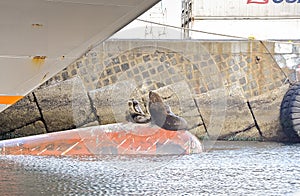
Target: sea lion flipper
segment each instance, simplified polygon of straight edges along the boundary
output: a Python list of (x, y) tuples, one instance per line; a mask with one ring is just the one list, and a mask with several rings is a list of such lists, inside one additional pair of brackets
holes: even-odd
[(179, 130), (187, 130), (188, 127), (187, 124), (186, 120), (184, 118), (174, 115), (168, 115), (166, 118), (166, 120), (163, 126), (161, 127), (168, 130), (176, 131)]
[(146, 116), (136, 116), (134, 119), (136, 123), (148, 123), (150, 121), (150, 117)]

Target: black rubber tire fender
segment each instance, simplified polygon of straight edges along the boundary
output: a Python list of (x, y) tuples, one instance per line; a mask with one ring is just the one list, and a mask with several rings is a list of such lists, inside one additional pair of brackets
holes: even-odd
[(300, 131), (300, 82), (293, 84), (286, 93), (283, 98), (280, 108), (280, 122), (284, 132), (291, 141), (299, 141)]

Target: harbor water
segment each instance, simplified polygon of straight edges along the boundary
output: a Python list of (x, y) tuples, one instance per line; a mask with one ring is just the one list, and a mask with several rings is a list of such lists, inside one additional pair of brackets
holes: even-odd
[(300, 191), (300, 144), (289, 144), (258, 142), (216, 142), (212, 148), (201, 154), (168, 156), (63, 156), (59, 157), (51, 156), (0, 156), (0, 195), (118, 195), (298, 195)]

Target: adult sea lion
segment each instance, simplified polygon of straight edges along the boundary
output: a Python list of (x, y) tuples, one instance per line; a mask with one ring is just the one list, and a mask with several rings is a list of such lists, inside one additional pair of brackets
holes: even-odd
[(129, 111), (129, 116), (127, 116), (127, 120), (130, 121), (132, 121), (138, 123), (146, 123), (150, 122), (150, 117), (144, 113), (140, 106), (138, 101), (134, 99), (132, 99), (128, 101)]
[(188, 126), (187, 127), (187, 123), (185, 119), (174, 114), (171, 110), (170, 106), (164, 104), (162, 98), (156, 93), (150, 90), (149, 95), (149, 110), (151, 117), (151, 122), (165, 129), (174, 131), (181, 130), (186, 130)]

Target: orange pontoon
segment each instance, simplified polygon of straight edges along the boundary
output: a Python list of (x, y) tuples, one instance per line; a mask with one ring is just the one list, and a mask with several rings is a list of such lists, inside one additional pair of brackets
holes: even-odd
[(82, 128), (67, 131), (51, 133), (14, 139), (6, 140), (0, 142), (0, 154), (5, 155), (93, 155), (116, 154), (122, 155), (129, 154), (144, 154), (148, 155), (171, 154), (185, 154), (198, 153), (202, 152), (202, 145), (198, 139), (188, 131), (169, 131), (153, 125), (147, 124), (123, 123), (117, 123), (119, 124), (114, 124)]

